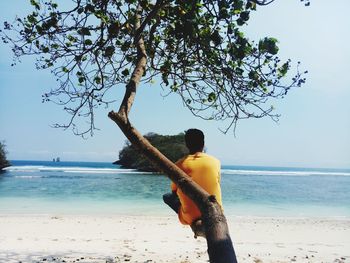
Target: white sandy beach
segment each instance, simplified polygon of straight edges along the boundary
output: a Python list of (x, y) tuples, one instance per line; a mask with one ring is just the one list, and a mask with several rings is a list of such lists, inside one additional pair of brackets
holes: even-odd
[[(175, 217), (127, 216), (112, 215), (102, 216), (86, 215), (82, 216), (70, 215), (0, 215), (0, 262), (168, 262), (207, 262), (208, 258), (205, 238), (194, 239), (190, 228), (180, 225)], [(303, 218), (274, 218), (234, 217), (228, 219), (231, 233), (239, 263), (240, 262), (350, 262), (350, 218), (339, 219)]]

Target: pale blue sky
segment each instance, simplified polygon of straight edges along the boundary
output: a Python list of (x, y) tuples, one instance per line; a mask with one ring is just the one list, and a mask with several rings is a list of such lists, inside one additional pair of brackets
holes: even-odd
[[(350, 168), (350, 85), (349, 78), (350, 64), (350, 19), (348, 15), (350, 0), (336, 0), (331, 2), (324, 0), (313, 0), (310, 7), (305, 7), (297, 0), (277, 0), (271, 6), (261, 8), (251, 16), (247, 30), (251, 39), (258, 39), (268, 35), (279, 39), (280, 57), (291, 58), (294, 62), (301, 61), (303, 69), (309, 70), (306, 84), (302, 88), (291, 91), (285, 99), (273, 103), (282, 116), (278, 125), (269, 119), (241, 121), (238, 125), (235, 136), (231, 133), (224, 135), (217, 128), (224, 127), (224, 123), (197, 119), (183, 107), (176, 95), (165, 98), (161, 96), (163, 92), (157, 84), (140, 87), (131, 117), (134, 124), (142, 133), (155, 132), (162, 134), (176, 134), (192, 127), (201, 128), (206, 134), (207, 153), (215, 155), (225, 164), (244, 165), (318, 167)], [(68, 116), (56, 105), (48, 103), (41, 104), (41, 95), (56, 85), (55, 78), (48, 72), (36, 70), (32, 58), (23, 58), (23, 62), (15, 67), (10, 67), (11, 61), (10, 48), (0, 43), (0, 140), (6, 140), (9, 159), (42, 160), (50, 160), (58, 155), (65, 161), (114, 161), (123, 145), (125, 138), (114, 123), (108, 119), (107, 114), (110, 109), (102, 109), (96, 114), (97, 125), (101, 130), (96, 132), (94, 137), (85, 140), (75, 136), (71, 132), (51, 128), (50, 124), (65, 120)], [(29, 1), (20, 0), (0, 1), (0, 13), (1, 21), (10, 20), (17, 14), (24, 14)]]

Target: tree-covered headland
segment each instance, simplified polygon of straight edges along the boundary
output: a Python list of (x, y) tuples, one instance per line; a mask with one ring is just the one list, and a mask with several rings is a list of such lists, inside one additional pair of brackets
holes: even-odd
[(7, 159), (6, 155), (7, 153), (5, 148), (5, 144), (2, 142), (0, 142), (0, 171), (4, 168), (10, 166), (10, 164), (8, 160)]
[[(155, 147), (135, 128), (129, 117), (138, 89), (141, 85), (156, 80), (161, 88), (179, 96), (191, 113), (204, 119), (225, 121), (227, 128), (224, 132), (236, 127), (237, 122), (243, 119), (269, 117), (277, 121), (279, 115), (271, 105), (271, 101), (284, 97), (293, 87), (299, 87), (305, 82), (304, 73), (290, 60), (282, 61), (278, 56), (278, 40), (270, 36), (263, 36), (255, 42), (244, 35), (245, 26), (256, 10), (270, 4), (275, 0), (190, 0), (186, 1), (174, 0), (74, 0), (70, 1), (30, 0), (33, 10), (26, 17), (17, 17), (15, 21), (5, 22), (1, 35), (4, 42), (11, 45), (16, 63), (21, 56), (36, 55), (38, 69), (49, 69), (58, 80), (57, 88), (50, 90), (43, 95), (43, 101), (52, 101), (61, 106), (70, 117), (67, 123), (55, 127), (71, 128), (76, 135), (92, 134), (95, 129), (95, 111), (97, 107), (110, 107), (115, 100), (120, 103), (119, 107), (109, 112), (108, 117), (112, 119), (139, 153), (145, 155), (155, 167), (162, 171), (190, 198), (194, 201), (202, 213), (206, 236), (210, 262), (237, 262), (225, 217), (219, 204)], [(126, 89), (123, 97), (116, 97), (121, 85)], [(301, 0), (305, 5), (309, 5), (309, 0)]]
[[(154, 133), (149, 133), (144, 136), (148, 141), (170, 160), (174, 162), (185, 156), (188, 152), (184, 139), (184, 134), (182, 133), (175, 135), (161, 135)], [(142, 171), (155, 172), (159, 169), (143, 155), (139, 153), (135, 147), (128, 141), (127, 141), (123, 149), (119, 153), (119, 160), (114, 163), (122, 166), (120, 167), (127, 168), (136, 169)]]

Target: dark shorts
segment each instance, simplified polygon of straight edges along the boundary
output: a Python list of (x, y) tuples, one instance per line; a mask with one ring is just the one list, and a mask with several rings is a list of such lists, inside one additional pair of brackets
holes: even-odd
[(179, 210), (181, 205), (180, 201), (177, 194), (173, 192), (174, 193), (167, 193), (163, 195), (163, 201), (171, 208), (172, 208), (177, 214)]

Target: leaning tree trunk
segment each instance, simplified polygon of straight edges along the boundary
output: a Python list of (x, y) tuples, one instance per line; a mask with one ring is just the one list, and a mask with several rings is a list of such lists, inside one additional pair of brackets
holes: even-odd
[(211, 263), (236, 263), (237, 261), (230, 236), (226, 219), (220, 206), (216, 200), (215, 196), (211, 196), (198, 185), (191, 178), (168, 159), (135, 129), (131, 124), (128, 118), (128, 115), (134, 101), (136, 89), (145, 70), (147, 59), (143, 38), (140, 31), (140, 14), (143, 9), (138, 9), (139, 13), (135, 20), (135, 44), (137, 48), (137, 60), (136, 65), (130, 80), (126, 87), (125, 95), (118, 112), (110, 112), (108, 116), (117, 124), (124, 134), (138, 151), (144, 155), (173, 181), (188, 197), (192, 199), (202, 213), (202, 220), (204, 224), (207, 242), (209, 258)]
[(230, 237), (226, 219), (220, 206), (217, 202), (214, 196), (211, 196), (206, 192), (187, 175), (153, 146), (132, 126), (128, 119), (123, 118), (119, 113), (111, 112), (110, 111), (109, 116), (113, 121), (115, 121), (122, 131), (132, 144), (135, 147), (143, 154), (154, 164), (169, 177), (172, 181), (176, 183), (181, 190), (194, 201), (199, 208), (202, 214), (202, 220), (204, 224), (208, 248), (208, 251), (210, 262), (215, 263), (219, 263), (228, 262), (233, 263), (237, 262), (232, 242)]

